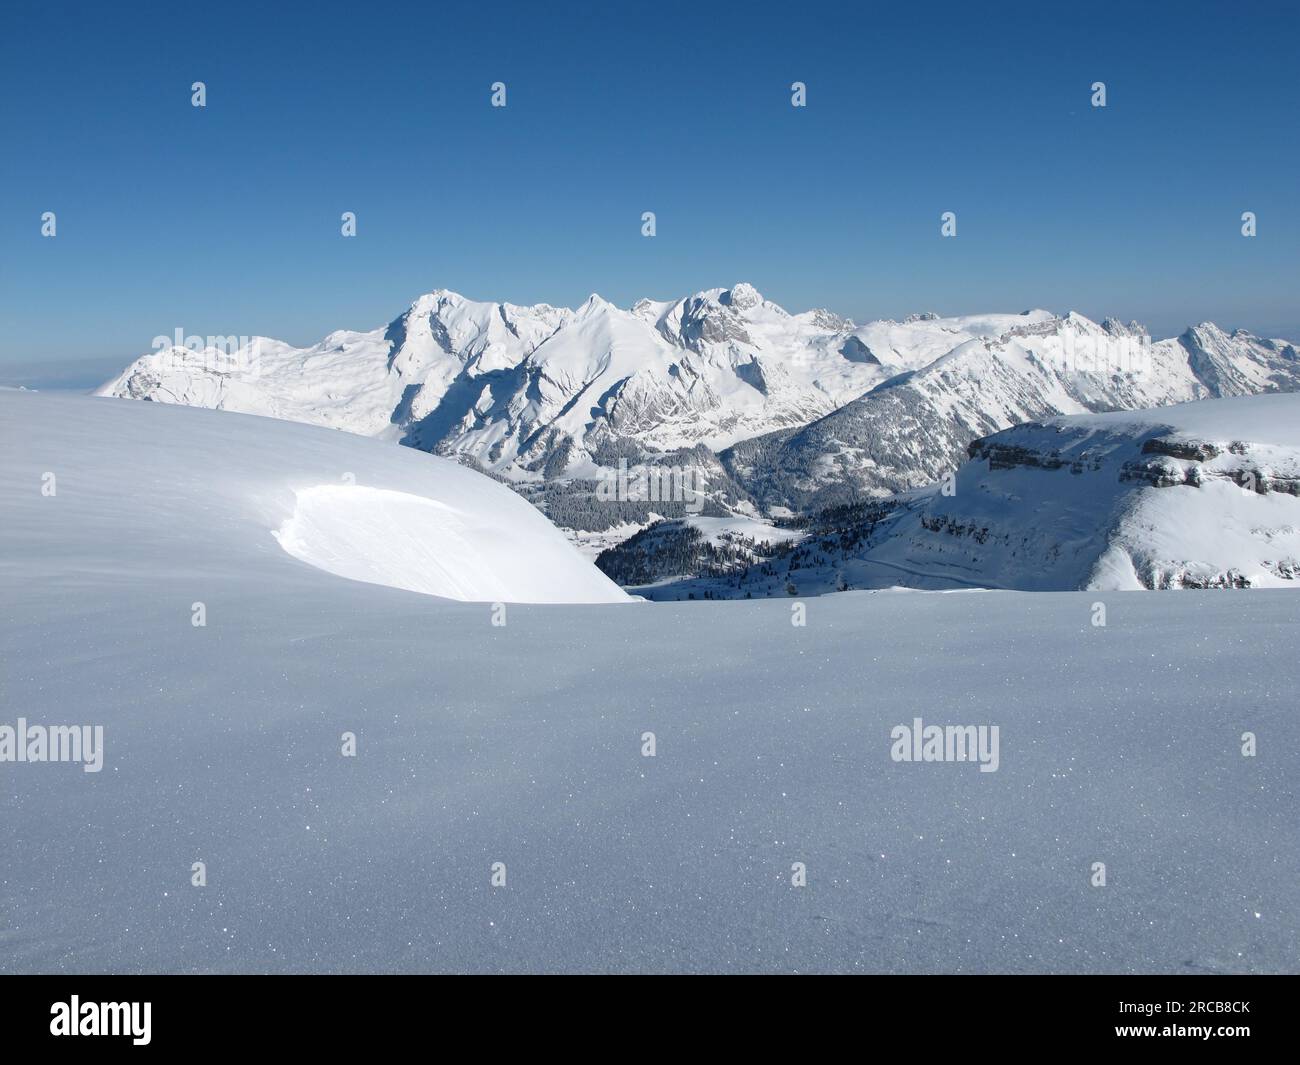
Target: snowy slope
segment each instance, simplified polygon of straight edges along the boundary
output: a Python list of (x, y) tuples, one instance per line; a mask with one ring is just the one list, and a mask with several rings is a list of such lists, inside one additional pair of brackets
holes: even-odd
[[(1096, 592), (1056, 595), (851, 593), (809, 602), (800, 628), (785, 601), (659, 605), (510, 605), (506, 626), (493, 625), (493, 608), (335, 577), (287, 556), (271, 534), (298, 512), (293, 489), (337, 488), (348, 471), (360, 486), (530, 520), (494, 485), (416, 454), (298, 425), (144, 405), (6, 393), (0, 403), (0, 721), (104, 726), (103, 771), (87, 774), (74, 765), (0, 764), (0, 972), (466, 971), (1291, 972), (1300, 953), (1294, 792), (1300, 769), (1300, 728), (1289, 671), (1298, 600), (1288, 595), (1110, 597), (1108, 627), (1090, 626)], [(918, 716), (935, 723), (997, 724), (1001, 767), (892, 762), (891, 729)], [(1259, 757), (1240, 756), (1242, 731), (1258, 731)], [(1108, 887), (1089, 886), (1095, 861), (1107, 863)], [(345, 731), (357, 737), (357, 757), (340, 756)], [(206, 603), (206, 627), (191, 625), (193, 602)], [(807, 887), (791, 886), (793, 863), (806, 865)], [(206, 863), (206, 887), (191, 886), (194, 862)], [(495, 862), (508, 869), (504, 888), (489, 884)], [(40, 494), (46, 472), (57, 473), (57, 495)], [(641, 755), (646, 731), (657, 735), (656, 757)]]
[[(99, 557), (81, 558), (84, 543), (144, 547), (160, 569), (178, 565), (216, 574), (239, 570), (272, 582), (321, 581), (332, 584), (344, 577), (462, 600), (532, 602), (615, 602), (627, 597), (577, 554), (542, 514), (499, 483), (445, 460), (315, 428), (271, 420), (89, 398), (6, 392), (0, 398), (9, 463), (20, 463), (34, 494), (27, 505), (6, 511), (5, 536), (21, 545), (47, 544), (48, 556), (25, 554), (24, 563), (55, 580), (71, 580), (80, 568), (101, 566)], [(55, 495), (41, 496), (41, 476), (53, 473)]]
[[(804, 429), (741, 443), (722, 456), (731, 477), (765, 503), (807, 508), (841, 500), (848, 491), (882, 495), (930, 483), (953, 471), (963, 460), (970, 441), (1019, 423), (1063, 414), (1156, 407), (1198, 399), (1300, 389), (1300, 358), (1289, 342), (1258, 339), (1245, 333), (1228, 334), (1206, 322), (1175, 340), (1149, 342), (1138, 326), (1108, 322), (1100, 326), (1075, 313), (1060, 319), (1038, 317), (993, 336), (965, 340), (917, 370), (904, 372)], [(996, 320), (986, 324), (998, 329), (1007, 322)]]
[[(1300, 588), (1300, 393), (1200, 401), (1151, 410), (1082, 415), (1024, 424), (977, 441), (947, 492), (940, 483), (882, 505), (883, 521), (851, 538), (838, 534), (809, 542), (803, 553), (786, 563), (803, 594), (831, 591), (840, 583), (856, 588), (903, 586), (934, 589), (978, 587), (1028, 590), (1210, 588)], [(779, 594), (786, 574), (753, 573), (729, 594)]]

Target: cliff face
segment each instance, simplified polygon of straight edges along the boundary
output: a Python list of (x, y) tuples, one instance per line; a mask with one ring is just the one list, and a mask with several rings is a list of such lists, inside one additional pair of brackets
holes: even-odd
[(1159, 410), (1061, 418), (1022, 425), (972, 442), (968, 461), (952, 481), (917, 494), (891, 528), (860, 556), (867, 565), (913, 574), (906, 582), (928, 587), (971, 585), (1027, 589), (1118, 589), (1300, 587), (1300, 396), (1272, 395), (1184, 404)]

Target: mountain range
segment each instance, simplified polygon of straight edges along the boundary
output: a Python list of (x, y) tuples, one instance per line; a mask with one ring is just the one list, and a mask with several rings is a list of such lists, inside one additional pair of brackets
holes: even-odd
[[(695, 464), (707, 472), (710, 499), (726, 513), (779, 515), (805, 513), (852, 499), (887, 495), (936, 481), (958, 469), (972, 441), (1018, 424), (1062, 415), (1149, 408), (1201, 399), (1300, 389), (1300, 357), (1294, 343), (1200, 323), (1176, 338), (1152, 340), (1141, 325), (1045, 311), (948, 317), (926, 314), (859, 325), (822, 308), (793, 315), (743, 283), (668, 301), (641, 300), (624, 310), (595, 295), (575, 309), (473, 301), (444, 289), (422, 296), (389, 325), (367, 332), (337, 331), (305, 349), (267, 338), (252, 338), (232, 352), (167, 345), (138, 359), (98, 390), (98, 394), (237, 411), (323, 425), (456, 458), (524, 489), (580, 483), (608, 474), (622, 462)], [(562, 525), (587, 529), (600, 521), (551, 515)]]

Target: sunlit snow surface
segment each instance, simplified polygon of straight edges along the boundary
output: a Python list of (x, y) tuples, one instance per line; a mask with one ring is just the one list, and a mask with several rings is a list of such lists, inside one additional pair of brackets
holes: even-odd
[[(0, 971), (704, 970), (1025, 971), (1294, 971), (1300, 954), (1300, 848), (1296, 828), (1300, 730), (1295, 691), (1296, 597), (1281, 592), (1073, 593), (848, 593), (807, 601), (807, 626), (792, 627), (790, 601), (508, 607), (506, 626), (492, 626), (492, 608), (342, 578), (289, 556), (273, 536), (301, 505), (293, 489), (346, 482), (419, 496), (413, 464), (435, 459), (326, 430), (158, 405), (0, 393), (0, 722), (103, 723), (106, 765), (95, 775), (74, 766), (0, 763)], [(1001, 768), (891, 762), (889, 729), (919, 716), (927, 723), (998, 724)], [(480, 479), (460, 470), (462, 497), (437, 501), (469, 510)], [(192, 862), (207, 863), (208, 887), (190, 887)], [(357, 733), (358, 757), (339, 756), (343, 732)], [(1258, 734), (1258, 757), (1241, 757), (1242, 732)], [(1107, 887), (1088, 886), (1095, 861), (1107, 863)], [(807, 863), (808, 887), (791, 887), (792, 863)], [(508, 866), (507, 887), (488, 884), (496, 861)], [(44, 472), (57, 473), (57, 496), (41, 496)], [(644, 732), (656, 733), (657, 757), (641, 756)], [(207, 626), (190, 625), (194, 602), (206, 603)], [(1096, 600), (1107, 603), (1107, 626), (1091, 625)]]
[[(496, 506), (472, 513), (422, 495), (357, 485), (319, 485), (296, 490), (294, 512), (273, 535), (290, 555), (338, 576), (464, 601), (549, 602), (618, 600), (620, 593), (541, 522), (518, 506)], [(493, 503), (506, 503), (504, 495)]]

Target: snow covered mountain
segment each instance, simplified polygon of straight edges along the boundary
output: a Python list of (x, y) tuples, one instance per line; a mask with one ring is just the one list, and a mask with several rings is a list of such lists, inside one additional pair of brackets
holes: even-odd
[(1018, 426), (972, 444), (970, 460), (957, 475), (951, 496), (933, 489), (867, 557), (873, 564), (991, 586), (1030, 590), (1083, 588), (1101, 590), (1236, 587), (1300, 587), (1300, 394), (1285, 394), (1197, 402), (1156, 410), (1070, 417)]
[[(860, 495), (882, 495), (923, 485), (956, 469), (972, 440), (1015, 424), (1065, 414), (1159, 406), (1197, 399), (1300, 388), (1300, 362), (1294, 345), (1204, 323), (1175, 339), (1152, 342), (1140, 325), (1039, 311), (946, 318), (930, 314), (860, 327), (823, 309), (791, 315), (745, 283), (664, 302), (642, 300), (625, 311), (594, 295), (577, 309), (476, 302), (444, 290), (422, 297), (388, 327), (366, 333), (336, 332), (306, 350), (259, 337), (230, 352), (173, 347), (142, 357), (98, 391), (106, 395), (218, 408), (325, 425), (459, 458), (518, 485), (560, 484), (600, 477), (623, 462), (684, 463), (707, 475), (711, 500), (726, 513), (807, 512)], [(555, 520), (573, 529), (642, 528), (649, 515), (610, 514), (607, 520), (563, 516), (591, 511), (565, 499), (555, 506)]]
[(766, 506), (780, 505), (804, 511), (842, 500), (847, 494), (885, 495), (934, 482), (958, 468), (972, 440), (1021, 423), (1063, 414), (1148, 408), (1200, 399), (1300, 389), (1300, 359), (1292, 343), (1261, 339), (1240, 331), (1229, 335), (1210, 322), (1194, 327), (1176, 339), (1151, 342), (1139, 325), (1108, 321), (1100, 326), (1075, 313), (1062, 318), (1038, 318), (962, 342), (917, 370), (902, 372), (839, 410), (803, 428), (741, 443), (721, 456), (731, 476)]
[[(1087, 589), (1102, 591), (1183, 588), (1300, 588), (1300, 393), (1201, 401), (1149, 410), (1070, 416), (1019, 425), (971, 443), (970, 458), (951, 480), (849, 511), (837, 529), (814, 529), (794, 547), (738, 576), (683, 582), (647, 593), (659, 598), (729, 598), (788, 594), (791, 586), (802, 596), (855, 588), (910, 587), (932, 590), (977, 587), (1040, 591)], [(660, 538), (672, 535), (672, 527), (659, 527)]]
[(263, 414), (400, 440), (423, 450), (469, 457), (512, 480), (588, 475), (602, 465), (602, 451), (622, 441), (660, 452), (704, 443), (713, 448), (823, 416), (891, 374), (902, 356), (890, 352), (888, 365), (858, 352), (851, 323), (821, 310), (793, 316), (742, 284), (664, 303), (642, 300), (627, 312), (594, 295), (576, 310), (475, 302), (444, 290), (422, 297), (388, 327), (366, 333), (336, 332), (306, 350), (258, 337), (223, 358), (217, 351), (172, 347), (144, 356), (99, 390), (100, 394)]

